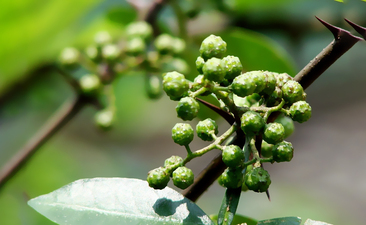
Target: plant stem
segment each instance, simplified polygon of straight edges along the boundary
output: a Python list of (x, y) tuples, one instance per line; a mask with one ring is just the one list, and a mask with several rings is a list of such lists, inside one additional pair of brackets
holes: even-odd
[(29, 141), (12, 159), (7, 162), (0, 172), (0, 191), (4, 186), (26, 163), (44, 143), (48, 140), (55, 134), (75, 116), (84, 106), (88, 101), (83, 97), (78, 97), (78, 98), (68, 101), (62, 105), (60, 109), (49, 119), (38, 133), (33, 137)]

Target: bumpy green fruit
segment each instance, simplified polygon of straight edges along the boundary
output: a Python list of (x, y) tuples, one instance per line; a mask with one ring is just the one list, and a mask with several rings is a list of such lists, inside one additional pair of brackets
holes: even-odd
[(234, 79), (231, 86), (233, 93), (240, 97), (245, 97), (254, 93), (254, 89), (255, 90), (257, 86), (256, 81), (253, 76), (252, 77), (250, 73), (244, 73), (234, 78)]
[(224, 57), (222, 60), (225, 66), (225, 73), (226, 71), (225, 79), (231, 80), (235, 78), (236, 76), (240, 75), (243, 68), (239, 58), (234, 56), (229, 55), (229, 56)]
[(304, 92), (302, 87), (298, 82), (291, 80), (287, 81), (282, 87), (282, 89), (283, 97), (286, 102), (286, 103), (291, 104), (298, 101), (303, 100), (303, 96)]
[(79, 63), (80, 53), (76, 48), (69, 47), (64, 49), (63, 49), (60, 55), (60, 62), (63, 66), (72, 68), (76, 66)]
[(147, 181), (150, 187), (154, 188), (155, 189), (164, 189), (167, 185), (170, 179), (170, 175), (165, 168), (161, 167), (159, 167), (148, 172)]
[(139, 37), (135, 37), (128, 41), (127, 46), (127, 52), (135, 56), (141, 54), (145, 51), (146, 47), (146, 45), (143, 39)]
[(225, 164), (229, 167), (236, 167), (240, 166), (244, 159), (244, 154), (241, 148), (236, 145), (228, 145), (230, 146), (225, 146), (222, 153), (222, 159)]
[(220, 58), (222, 58), (223, 54), (227, 51), (226, 50), (227, 45), (225, 41), (223, 41), (221, 37), (213, 35), (211, 35), (204, 39), (200, 47), (200, 50), (199, 50), (202, 57), (203, 58), (206, 60), (213, 57)]
[(242, 170), (239, 168), (231, 168), (229, 167), (225, 169), (225, 170), (220, 176), (218, 180), (219, 184), (224, 187), (229, 188), (236, 188), (240, 187), (243, 182), (243, 177)]
[(111, 42), (112, 40), (112, 38), (110, 34), (108, 33), (110, 32), (105, 31), (101, 31), (99, 32), (94, 36), (94, 40), (95, 42), (98, 46), (102, 46), (107, 44)]
[(128, 38), (133, 38), (137, 37), (141, 38), (145, 40), (152, 36), (152, 28), (150, 24), (144, 21), (138, 21), (130, 24), (126, 27), (126, 34)]
[(176, 107), (177, 116), (182, 119), (186, 121), (186, 120), (190, 120), (194, 119), (197, 115), (199, 111), (199, 107), (200, 108), (198, 103), (194, 98), (190, 97), (184, 97), (183, 99), (182, 97)]
[(281, 115), (274, 121), (283, 125), (283, 126), (285, 130), (285, 134), (284, 139), (285, 139), (291, 135), (294, 132), (295, 128), (293, 120), (289, 117), (287, 116)]
[(203, 66), (202, 70), (205, 77), (207, 79), (211, 81), (219, 82), (223, 81), (223, 80), (225, 76), (225, 65), (222, 60), (214, 57), (209, 59), (208, 59), (204, 65)]
[(215, 121), (209, 118), (208, 118), (204, 120), (199, 122), (198, 123), (196, 126), (196, 130), (198, 137), (205, 141), (212, 141), (213, 139), (212, 133), (216, 135), (218, 132), (218, 127)]
[(163, 91), (162, 87), (162, 83), (157, 75), (147, 75), (145, 79), (145, 89), (147, 94), (150, 99), (157, 99), (162, 95)]
[(306, 122), (309, 118), (310, 120), (312, 110), (310, 105), (305, 101), (298, 101), (298, 102), (293, 103), (289, 110), (290, 116), (293, 120), (298, 122), (301, 123)]
[(262, 142), (261, 151), (261, 155), (264, 157), (268, 158), (272, 156), (272, 153), (273, 145), (268, 143), (267, 142), (263, 140)]
[(108, 110), (103, 110), (96, 113), (95, 118), (95, 122), (98, 127), (104, 130), (107, 130), (111, 128), (113, 123), (113, 113), (112, 111), (107, 109)]
[(282, 99), (282, 90), (277, 86), (276, 86), (274, 91), (272, 93), (267, 100), (267, 106), (275, 106), (281, 103)]
[(190, 144), (194, 137), (194, 133), (193, 129), (190, 124), (184, 123), (177, 123), (172, 129), (172, 137), (174, 142), (180, 145), (184, 146)]
[(200, 74), (203, 74), (203, 70), (202, 70), (205, 63), (204, 59), (200, 56), (199, 56), (195, 62), (197, 70)]
[(287, 73), (283, 73), (277, 74), (279, 73), (274, 73), (275, 76), (277, 81), (277, 86), (280, 88), (282, 88), (283, 85), (290, 80), (293, 80), (293, 78), (289, 75)]
[(277, 81), (275, 75), (275, 73), (266, 71), (262, 73), (264, 73), (265, 77), (266, 84), (264, 89), (262, 90), (261, 94), (271, 95), (275, 89), (276, 87)]
[(99, 90), (101, 86), (101, 82), (98, 76), (94, 74), (88, 74), (83, 76), (82, 76), (79, 82), (80, 87), (83, 93), (87, 95), (94, 95), (98, 94)]
[(191, 169), (190, 169), (186, 167), (178, 167), (173, 173), (172, 179), (175, 186), (181, 189), (185, 189), (191, 185), (194, 181), (194, 175)]
[(93, 45), (90, 46), (89, 46), (85, 49), (85, 53), (89, 59), (95, 62), (101, 59), (101, 53), (97, 47)]
[(155, 39), (154, 43), (155, 47), (160, 54), (164, 54), (173, 53), (174, 51), (175, 38), (171, 36), (168, 34), (161, 34)]
[(254, 91), (254, 93), (259, 93), (263, 91), (265, 89), (266, 85), (266, 76), (265, 76), (263, 71), (250, 71), (252, 72), (248, 72), (254, 81), (256, 85), (256, 87)]
[(169, 72), (164, 75), (163, 80), (163, 88), (167, 95), (173, 100), (178, 100), (184, 96), (188, 94), (189, 84), (189, 82), (185, 79), (184, 75), (175, 71), (173, 72)]
[(285, 130), (282, 124), (274, 122), (275, 123), (270, 123), (265, 126), (265, 129), (263, 134), (263, 138), (267, 143), (272, 144), (276, 144), (282, 141), (283, 141), (285, 134)]
[(180, 166), (181, 166), (182, 161), (183, 163), (183, 158), (179, 156), (171, 156), (171, 157), (165, 160), (164, 165), (165, 168), (170, 167), (168, 168), (174, 170)]
[(245, 174), (245, 183), (249, 190), (251, 190), (257, 192), (264, 192), (267, 190), (271, 183), (270, 177), (268, 172), (262, 168), (260, 167), (256, 167), (252, 170)]
[(167, 56), (162, 59), (161, 61), (161, 68), (159, 68), (163, 71), (176, 71), (180, 73), (185, 74), (189, 73), (189, 67), (186, 61), (180, 58)]
[(244, 113), (241, 118), (241, 128), (247, 136), (248, 135), (256, 135), (262, 130), (265, 125), (265, 122), (263, 118), (259, 113), (252, 111), (248, 111)]
[(293, 152), (294, 150), (292, 144), (289, 142), (284, 141), (279, 143), (274, 146), (272, 151), (273, 155), (273, 160), (277, 162), (290, 162), (293, 157)]
[(102, 54), (103, 58), (107, 59), (108, 61), (112, 61), (116, 60), (119, 56), (121, 51), (120, 50), (117, 45), (112, 44), (108, 44), (104, 46), (103, 46), (102, 50)]
[(185, 51), (186, 46), (185, 41), (179, 38), (174, 38), (173, 43), (174, 41), (173, 45), (173, 49), (172, 50), (174, 54), (179, 54), (183, 53), (184, 49)]

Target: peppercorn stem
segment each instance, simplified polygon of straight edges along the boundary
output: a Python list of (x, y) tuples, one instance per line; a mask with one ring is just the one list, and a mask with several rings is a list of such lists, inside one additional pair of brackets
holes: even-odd
[(208, 90), (208, 88), (204, 87), (201, 88), (197, 90), (198, 91), (192, 92), (190, 93), (190, 97), (194, 97), (193, 98), (198, 96), (202, 94)]

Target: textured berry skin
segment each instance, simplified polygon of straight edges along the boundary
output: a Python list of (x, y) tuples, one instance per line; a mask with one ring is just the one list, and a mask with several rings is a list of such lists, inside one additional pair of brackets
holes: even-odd
[(288, 137), (294, 132), (295, 128), (293, 120), (289, 117), (287, 116), (281, 115), (283, 116), (279, 116), (275, 121), (276, 122), (281, 123), (283, 126), (285, 130), (285, 134), (284, 139), (286, 139)]
[(175, 38), (171, 36), (168, 34), (161, 34), (155, 39), (154, 44), (155, 47), (159, 53), (163, 55), (166, 54), (173, 53), (174, 51), (174, 46)]
[(134, 37), (134, 38), (129, 40), (127, 44), (127, 52), (130, 54), (135, 56), (141, 54), (145, 51), (146, 47), (146, 45), (143, 39), (139, 37)]
[(272, 156), (272, 153), (273, 145), (268, 143), (267, 142), (263, 140), (262, 142), (261, 151), (261, 155), (264, 157), (268, 158)]
[(265, 76), (263, 71), (250, 71), (252, 72), (247, 72), (252, 78), (253, 79), (256, 86), (254, 93), (259, 93), (263, 91), (265, 89), (266, 85), (266, 76)]
[(159, 99), (162, 94), (162, 84), (158, 76), (152, 75), (148, 75), (145, 79), (145, 89), (147, 94), (150, 99)]
[(140, 37), (141, 38), (145, 40), (152, 36), (152, 28), (150, 24), (144, 21), (137, 21), (139, 22), (134, 22), (130, 24), (126, 27), (126, 34), (128, 38)]
[(199, 105), (197, 101), (194, 98), (190, 97), (184, 97), (183, 99), (182, 97), (176, 107), (177, 116), (182, 119), (186, 121), (186, 120), (190, 120), (194, 119), (197, 115), (199, 111)]
[(209, 118), (199, 122), (198, 123), (196, 126), (196, 130), (198, 137), (205, 141), (212, 141), (213, 139), (213, 137), (211, 133), (213, 133), (216, 135), (218, 132), (218, 127), (215, 121)]
[(199, 56), (195, 62), (197, 70), (200, 74), (203, 74), (203, 70), (202, 70), (205, 63), (204, 59), (200, 56)]
[(222, 58), (223, 54), (227, 51), (226, 50), (227, 45), (225, 41), (223, 41), (221, 37), (213, 35), (211, 35), (204, 39), (200, 47), (200, 51), (201, 57), (205, 59), (206, 60), (213, 57), (220, 58)]
[(290, 117), (291, 117), (293, 121), (296, 121), (300, 123), (306, 122), (309, 118), (310, 120), (312, 110), (310, 105), (305, 101), (300, 101), (293, 103), (289, 110)]
[(218, 180), (219, 184), (224, 187), (229, 188), (237, 188), (241, 186), (243, 182), (243, 177), (244, 177), (241, 171), (241, 169), (236, 169), (228, 167), (225, 170), (220, 176)]
[(164, 189), (167, 185), (170, 179), (170, 176), (166, 169), (162, 167), (159, 167), (148, 172), (147, 181), (150, 187), (154, 188), (155, 189)]
[(79, 63), (80, 53), (76, 48), (69, 47), (64, 49), (63, 49), (60, 55), (60, 59), (59, 57), (60, 62), (63, 66), (72, 68), (76, 66)]
[(108, 130), (112, 127), (113, 121), (113, 112), (110, 110), (104, 110), (97, 112), (95, 116), (95, 122), (98, 128), (102, 129), (103, 130)]
[(98, 94), (101, 84), (100, 80), (97, 75), (93, 74), (89, 74), (81, 77), (81, 78), (79, 81), (80, 87), (83, 93), (87, 95), (94, 95)]
[(236, 145), (228, 145), (230, 146), (225, 146), (222, 153), (222, 159), (225, 164), (229, 167), (236, 167), (240, 166), (244, 159), (244, 154), (241, 148)]
[(183, 158), (179, 156), (171, 156), (170, 158), (166, 159), (164, 163), (164, 167), (171, 167), (172, 171), (173, 170), (180, 166), (183, 161)]
[(245, 134), (250, 135), (257, 135), (262, 129), (265, 125), (265, 122), (261, 115), (259, 113), (251, 111), (248, 111), (244, 113), (241, 118), (241, 128), (244, 132)]
[(282, 141), (283, 141), (285, 134), (285, 130), (282, 124), (274, 122), (275, 123), (270, 123), (265, 126), (265, 129), (263, 134), (263, 138), (267, 143), (272, 144), (276, 144)]
[(167, 72), (163, 78), (163, 88), (166, 93), (170, 98), (172, 100), (178, 100), (182, 97), (186, 95), (188, 93), (189, 85), (188, 81), (185, 79), (184, 75), (175, 71), (173, 72)]
[(293, 80), (293, 78), (289, 75), (287, 73), (283, 73), (277, 74), (279, 73), (274, 73), (275, 77), (277, 82), (276, 83), (279, 88), (282, 88), (283, 85), (290, 80)]
[(177, 123), (172, 129), (172, 138), (174, 142), (178, 144), (183, 146), (187, 145), (192, 141), (194, 137), (194, 133), (193, 129), (190, 124), (184, 123)]
[(293, 152), (294, 150), (292, 144), (289, 142), (284, 141), (279, 143), (274, 146), (272, 151), (273, 155), (273, 160), (277, 162), (290, 162), (293, 157)]
[(240, 75), (243, 68), (239, 58), (234, 56), (229, 55), (229, 56), (224, 57), (222, 60), (225, 66), (226, 76), (225, 74), (225, 79), (231, 80), (235, 78), (236, 76)]
[(255, 88), (256, 90), (256, 85), (254, 77), (249, 74), (251, 73), (244, 73), (234, 78), (234, 79), (231, 86), (233, 93), (240, 97), (245, 97), (254, 93)]
[(291, 80), (287, 81), (282, 87), (282, 89), (283, 97), (286, 102), (286, 103), (291, 104), (298, 101), (303, 100), (303, 96), (304, 92), (302, 87), (298, 82)]
[(225, 65), (221, 59), (215, 58), (209, 58), (203, 66), (202, 70), (205, 77), (207, 79), (211, 81), (219, 82), (223, 81), (226, 73), (225, 70)]
[(272, 94), (276, 87), (277, 81), (275, 77), (275, 73), (270, 72), (266, 71), (262, 73), (264, 73), (265, 77), (266, 84), (264, 89), (262, 90), (261, 94), (271, 95)]
[(173, 182), (175, 186), (181, 189), (185, 189), (191, 185), (194, 181), (194, 175), (191, 169), (190, 169), (186, 167), (179, 167), (175, 170), (174, 171), (172, 177)]
[(249, 190), (251, 190), (257, 192), (264, 192), (267, 190), (271, 183), (270, 177), (268, 172), (262, 168), (261, 167), (258, 167), (254, 168), (245, 175), (245, 183)]
[[(196, 91), (205, 86), (210, 85), (209, 81), (206, 80), (204, 76), (204, 75), (201, 74), (201, 75), (196, 76), (192, 85), (191, 91)], [(201, 94), (201, 96), (206, 96), (212, 93), (209, 90)]]

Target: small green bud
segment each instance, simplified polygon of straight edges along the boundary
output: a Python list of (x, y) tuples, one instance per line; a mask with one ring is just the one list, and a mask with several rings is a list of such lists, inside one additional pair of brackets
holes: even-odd
[(201, 74), (203, 74), (203, 70), (202, 70), (205, 63), (204, 59), (200, 56), (199, 56), (196, 61), (195, 63), (196, 65), (197, 71)]
[(229, 167), (225, 169), (225, 170), (220, 176), (218, 180), (219, 184), (224, 187), (229, 188), (237, 188), (241, 186), (243, 182), (243, 176), (242, 172), (240, 168), (231, 168)]
[(276, 144), (284, 140), (285, 130), (281, 123), (270, 123), (266, 125), (265, 128), (263, 135), (263, 139), (268, 143), (272, 144)]
[(172, 179), (175, 186), (181, 189), (185, 189), (194, 183), (194, 175), (191, 169), (183, 166), (182, 167), (178, 167), (173, 173)]
[(241, 165), (244, 159), (244, 154), (241, 148), (236, 145), (228, 145), (230, 146), (225, 146), (222, 153), (222, 159), (225, 164), (229, 167), (237, 167)]
[(248, 135), (257, 135), (262, 130), (265, 125), (265, 122), (263, 118), (259, 113), (252, 111), (248, 111), (244, 113), (241, 118), (241, 128), (247, 136)]
[(276, 87), (277, 81), (275, 75), (275, 73), (270, 72), (266, 71), (264, 72), (263, 72), (265, 76), (266, 84), (265, 88), (262, 90), (261, 94), (271, 95), (275, 89)]
[(107, 110), (103, 110), (96, 113), (95, 118), (95, 122), (98, 127), (104, 130), (107, 130), (111, 128), (113, 124), (113, 122), (114, 116), (112, 111), (108, 109)]
[(129, 38), (133, 38), (138, 37), (144, 39), (142, 40), (146, 40), (151, 37), (153, 29), (152, 28), (150, 24), (144, 21), (139, 21), (131, 23), (126, 27), (126, 34), (128, 37)]
[(159, 99), (163, 92), (162, 86), (162, 83), (158, 76), (154, 75), (147, 75), (145, 79), (145, 89), (147, 94), (150, 99)]
[(139, 37), (135, 37), (131, 39), (130, 39), (127, 44), (127, 48), (126, 51), (132, 55), (136, 56), (137, 55), (141, 54), (145, 51), (146, 47), (146, 45), (143, 39)]
[(182, 97), (176, 107), (176, 110), (178, 117), (184, 120), (191, 120), (195, 118), (197, 116), (199, 109), (200, 108), (198, 103), (194, 98), (190, 97)]
[(204, 39), (200, 47), (200, 53), (203, 59), (207, 60), (208, 59), (214, 57), (218, 58), (222, 58), (223, 54), (227, 51), (226, 50), (227, 45), (225, 41), (223, 41), (221, 37), (213, 35), (211, 35)]
[(173, 53), (174, 50), (175, 38), (171, 36), (168, 34), (161, 34), (155, 39), (154, 44), (155, 47), (159, 53), (163, 55), (166, 54)]
[(263, 140), (262, 142), (261, 149), (261, 155), (264, 157), (268, 158), (272, 156), (272, 151), (273, 145), (268, 143), (267, 142)]
[(173, 100), (178, 100), (184, 96), (188, 95), (189, 83), (185, 78), (184, 75), (175, 71), (173, 72), (169, 72), (164, 75), (163, 80), (163, 88), (167, 95)]
[(294, 131), (295, 130), (295, 126), (293, 121), (290, 117), (282, 115), (283, 116), (279, 116), (275, 121), (283, 125), (283, 126), (285, 130), (285, 134), (284, 139), (285, 139), (291, 135)]
[(275, 106), (281, 103), (282, 99), (282, 90), (277, 86), (276, 86), (274, 91), (272, 93), (267, 100), (267, 106)]
[(225, 73), (226, 71), (225, 79), (231, 80), (235, 78), (237, 76), (241, 74), (243, 68), (239, 58), (234, 56), (229, 55), (229, 56), (224, 57), (222, 60), (225, 66)]
[(289, 110), (290, 118), (291, 116), (292, 120), (296, 121), (300, 123), (306, 122), (311, 117), (312, 109), (310, 105), (305, 101), (299, 101), (292, 104)]
[(268, 172), (262, 168), (260, 167), (254, 167), (253, 170), (245, 174), (245, 178), (244, 178), (246, 186), (249, 188), (247, 189), (257, 192), (266, 192), (271, 183), (270, 177)]
[(246, 72), (251, 76), (255, 83), (256, 87), (254, 91), (254, 93), (259, 93), (263, 91), (266, 87), (266, 77), (263, 71), (249, 71), (251, 72)]
[(101, 31), (97, 33), (94, 38), (95, 43), (100, 46), (110, 43), (112, 40), (111, 36), (110, 36), (109, 32), (105, 31)]
[(167, 168), (174, 170), (180, 166), (183, 162), (183, 158), (179, 156), (174, 156), (174, 155), (170, 157), (171, 158), (166, 159), (164, 163), (164, 167)]
[(292, 80), (288, 80), (282, 87), (283, 99), (289, 104), (291, 104), (298, 101), (303, 100), (303, 96), (304, 92), (302, 86), (297, 82)]
[(186, 45), (185, 41), (179, 38), (174, 38), (173, 43), (174, 41), (172, 50), (174, 54), (179, 54), (183, 53), (186, 47)]
[[(191, 91), (193, 91), (193, 92), (198, 90), (203, 87), (205, 87), (209, 85), (209, 81), (205, 79), (204, 75), (198, 75), (194, 80), (192, 86)], [(202, 92), (201, 96), (206, 96), (212, 93), (209, 91), (207, 91), (203, 93)]]
[(183, 146), (187, 145), (191, 143), (194, 137), (194, 133), (193, 129), (190, 124), (184, 123), (177, 123), (172, 129), (172, 137), (174, 142), (178, 144)]
[(196, 128), (197, 135), (198, 137), (205, 141), (211, 141), (214, 139), (212, 134), (217, 135), (218, 131), (218, 127), (215, 121), (210, 118), (208, 118), (204, 120), (197, 123)]
[(95, 46), (90, 46), (86, 48), (85, 52), (88, 58), (93, 61), (96, 61), (100, 59), (100, 54), (97, 47)]
[(189, 73), (189, 67), (185, 60), (175, 57), (164, 57), (164, 59), (162, 62), (162, 71), (176, 71), (180, 73), (185, 74)]
[(256, 81), (253, 76), (249, 73), (244, 73), (234, 78), (234, 79), (231, 86), (233, 93), (240, 97), (245, 97), (254, 93), (254, 89), (255, 90), (257, 86)]
[(102, 54), (103, 58), (108, 59), (106, 60), (112, 61), (116, 60), (119, 56), (121, 52), (117, 45), (112, 44), (108, 44), (104, 46), (103, 46), (102, 50)]
[(290, 142), (282, 141), (274, 146), (272, 152), (273, 156), (273, 160), (279, 163), (280, 162), (290, 162), (293, 157), (293, 152), (294, 150), (292, 145)]
[(290, 80), (293, 80), (293, 78), (289, 75), (286, 73), (272, 73), (274, 74), (277, 81), (277, 83), (276, 81), (278, 87), (281, 88), (282, 88), (282, 86)]
[(89, 95), (94, 95), (98, 93), (101, 86), (101, 82), (98, 76), (94, 74), (89, 74), (82, 76), (79, 82), (80, 87), (83, 93)]
[(205, 78), (211, 81), (219, 82), (223, 81), (223, 80), (225, 76), (225, 65), (222, 60), (214, 57), (207, 60), (202, 69)]
[(155, 189), (164, 189), (167, 185), (170, 179), (170, 176), (166, 169), (162, 167), (159, 167), (148, 172), (147, 181), (150, 187), (154, 188)]
[(70, 47), (66, 47), (68, 48), (63, 49), (60, 55), (60, 62), (63, 66), (72, 68), (76, 66), (79, 63), (80, 53), (76, 48)]

